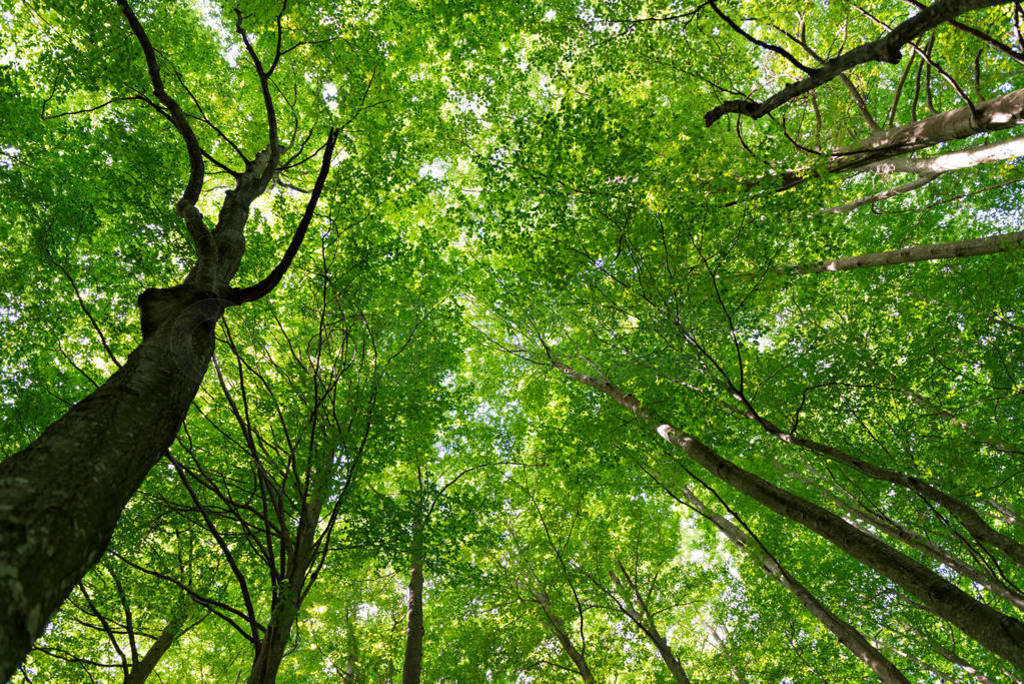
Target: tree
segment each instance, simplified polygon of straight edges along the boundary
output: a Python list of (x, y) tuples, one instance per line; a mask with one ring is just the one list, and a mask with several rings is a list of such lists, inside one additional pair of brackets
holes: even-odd
[(686, 681), (1019, 680), (1024, 669), (1024, 491), (1021, 487), (1020, 139), (1024, 13), (1011, 2), (594, 2), (394, 3), (69, 3), (17, 3), (1, 17), (0, 114), (13, 132), (0, 153), (2, 287), (0, 534), (5, 674), (25, 679), (165, 677), (263, 681), (376, 680)]

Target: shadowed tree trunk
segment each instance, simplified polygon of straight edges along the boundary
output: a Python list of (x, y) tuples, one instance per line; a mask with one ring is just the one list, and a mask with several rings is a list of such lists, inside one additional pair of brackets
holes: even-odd
[(124, 684), (143, 684), (153, 672), (158, 663), (171, 647), (181, 634), (189, 615), (187, 609), (183, 609), (171, 618), (143, 656), (132, 668), (129, 674), (124, 680)]
[(11, 677), (56, 609), (105, 550), (121, 513), (152, 467), (166, 453), (180, 427), (209, 364), (214, 346), (214, 326), (227, 306), (255, 300), (270, 292), (287, 270), (303, 238), (326, 179), (337, 131), (331, 130), (320, 171), (304, 215), (281, 262), (261, 283), (240, 290), (230, 287), (245, 250), (244, 230), (252, 202), (263, 193), (278, 169), (281, 154), (267, 73), (251, 50), (267, 105), (269, 140), (267, 147), (246, 164), (245, 172), (234, 172), (235, 187), (227, 193), (212, 232), (196, 206), (204, 181), (204, 152), (181, 107), (164, 89), (155, 50), (127, 0), (117, 1), (145, 56), (154, 96), (186, 145), (190, 164), (189, 179), (176, 207), (196, 250), (196, 262), (183, 283), (174, 287), (145, 290), (139, 298), (143, 340), (114, 375), (45, 430), (33, 443), (0, 463), (0, 681)]
[(402, 679), (403, 684), (419, 684), (421, 675), (423, 655), (423, 642), (425, 631), (423, 619), (423, 587), (424, 583), (422, 523), (416, 522), (415, 526), (413, 544), (410, 556), (411, 566), (407, 597), (407, 608), (408, 612), (406, 634), (406, 643)]
[(907, 678), (854, 627), (837, 616), (819, 601), (816, 596), (785, 569), (774, 556), (731, 521), (708, 508), (689, 488), (684, 487), (681, 492), (686, 504), (710, 521), (738, 548), (758, 560), (765, 573), (774, 578), (786, 589), (823, 625), (845, 646), (877, 675), (881, 681), (891, 684), (907, 684)]

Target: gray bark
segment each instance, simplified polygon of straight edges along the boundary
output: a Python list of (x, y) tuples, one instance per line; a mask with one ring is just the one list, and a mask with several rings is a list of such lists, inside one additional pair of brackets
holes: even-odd
[(753, 543), (746, 533), (726, 518), (712, 511), (689, 488), (683, 487), (682, 493), (687, 502), (708, 519), (738, 548), (758, 560), (765, 573), (774, 578), (787, 590), (846, 647), (872, 670), (885, 683), (909, 684), (907, 678), (854, 627), (834, 614), (818, 600), (816, 596), (785, 569), (771, 553)]
[(872, 133), (869, 137), (836, 153), (832, 158), (837, 165), (845, 161), (845, 165), (834, 170), (841, 171), (876, 158), (880, 153), (889, 156), (920, 150), (941, 143), (967, 138), (979, 133), (1005, 130), (1024, 123), (1024, 89), (1018, 89), (997, 97), (977, 103), (974, 112), (967, 106), (939, 113), (902, 126)]
[(1024, 243), (1024, 230), (1012, 233), (1005, 233), (989, 237), (913, 246), (882, 252), (864, 254), (801, 264), (792, 264), (775, 267), (774, 272), (795, 275), (817, 273), (825, 273), (936, 260), (990, 255), (1020, 249)]
[(1024, 624), (976, 600), (951, 583), (911, 558), (858, 529), (833, 513), (769, 482), (723, 458), (696, 438), (655, 417), (632, 395), (626, 393), (608, 381), (584, 374), (554, 360), (553, 365), (573, 380), (604, 393), (632, 413), (667, 442), (680, 449), (693, 461), (716, 477), (775, 512), (803, 526), (827, 540), (868, 567), (888, 578), (916, 598), (931, 612), (957, 627), (984, 647), (1018, 667), (1024, 668)]

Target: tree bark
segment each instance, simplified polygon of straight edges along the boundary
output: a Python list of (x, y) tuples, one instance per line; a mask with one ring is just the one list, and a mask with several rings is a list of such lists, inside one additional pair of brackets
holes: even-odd
[(645, 634), (655, 647), (670, 673), (677, 684), (692, 684), (685, 670), (668, 643), (667, 639), (660, 632), (634, 580), (629, 577), (623, 564), (619, 562), (619, 567), (623, 576), (622, 580), (613, 572), (609, 573), (619, 592), (624, 602), (614, 601), (619, 609)]
[(563, 650), (570, 659), (585, 684), (595, 684), (596, 681), (583, 653), (578, 650), (573, 643), (571, 638), (566, 631), (562, 620), (552, 612), (548, 598), (545, 594), (541, 593), (535, 596), (545, 621), (551, 629)]
[(419, 684), (421, 676), (423, 653), (423, 642), (425, 631), (423, 619), (423, 553), (421, 527), (417, 524), (411, 557), (412, 562), (407, 597), (407, 617), (406, 644), (403, 665), (402, 684)]
[(737, 547), (759, 561), (761, 568), (787, 590), (848, 649), (871, 669), (883, 682), (897, 684), (908, 684), (906, 677), (854, 627), (833, 613), (819, 601), (815, 595), (787, 571), (772, 554), (760, 547), (755, 547), (746, 533), (726, 518), (713, 512), (689, 488), (684, 487), (681, 491), (686, 502), (715, 525)]
[(552, 364), (569, 377), (607, 395), (632, 413), (667, 442), (680, 449), (693, 461), (716, 477), (775, 512), (819, 535), (868, 567), (888, 578), (916, 598), (931, 612), (957, 627), (984, 647), (1018, 667), (1024, 668), (1024, 624), (974, 599), (951, 583), (919, 563), (855, 527), (833, 513), (769, 482), (723, 458), (696, 438), (653, 416), (636, 398), (607, 381), (579, 372), (553, 359)]
[(835, 153), (832, 158), (834, 164), (843, 166), (834, 169), (830, 166), (830, 171), (841, 171), (871, 160), (878, 159), (878, 155), (894, 156), (926, 148), (941, 143), (967, 138), (979, 133), (1004, 130), (1024, 123), (1024, 89), (1018, 89), (997, 97), (977, 103), (974, 112), (967, 106), (939, 113), (905, 125), (873, 133), (865, 139)]
[(962, 258), (995, 254), (1020, 249), (1024, 243), (1024, 230), (989, 237), (911, 246), (889, 251), (871, 253), (807, 263), (777, 266), (773, 269), (776, 273), (795, 275), (818, 273), (826, 273), (945, 259)]
[(124, 680), (124, 684), (143, 684), (152, 673), (159, 662), (180, 635), (185, 622), (188, 617), (188, 611), (183, 609), (172, 617), (146, 652), (141, 660), (134, 664), (129, 674)]
[(212, 323), (220, 314), (219, 304), (212, 299), (196, 301), (181, 327), (168, 325), (140, 345), (110, 379), (43, 432), (34, 443), (0, 464), (0, 682), (10, 678), (56, 609), (105, 549), (121, 512), (150, 469), (167, 450), (182, 423), (210, 359), (214, 344)]
[(246, 684), (272, 684), (276, 680), (292, 630), (302, 604), (305, 582), (313, 557), (313, 548), (322, 510), (322, 502), (316, 497), (311, 496), (304, 502), (295, 536), (294, 544), (288, 559), (284, 580), (279, 587), (275, 588), (270, 617), (263, 637), (259, 643)]
[[(974, 112), (967, 106), (936, 114), (905, 125), (874, 132), (863, 140), (833, 152), (828, 157), (823, 171), (832, 174), (852, 172), (874, 163), (883, 163), (909, 153), (979, 134), (1009, 129), (1024, 123), (1024, 89), (1020, 89), (976, 104)], [(773, 191), (779, 192), (796, 187), (816, 176), (814, 172), (804, 170), (784, 173), (775, 180), (782, 180)], [(920, 164), (913, 172), (918, 173), (927, 165), (928, 159), (906, 159), (898, 162), (906, 165)], [(761, 181), (748, 186), (756, 187)]]

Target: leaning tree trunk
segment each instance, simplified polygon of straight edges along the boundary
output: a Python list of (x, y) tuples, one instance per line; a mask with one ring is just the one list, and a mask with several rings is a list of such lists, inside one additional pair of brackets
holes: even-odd
[(852, 625), (841, 619), (819, 601), (816, 596), (785, 569), (774, 556), (763, 547), (758, 547), (746, 533), (726, 518), (710, 509), (687, 487), (683, 487), (682, 494), (690, 506), (711, 522), (737, 547), (758, 561), (762, 569), (788, 591), (824, 626), (847, 648), (864, 663), (886, 684), (906, 684), (908, 681), (901, 671), (876, 648)]
[(167, 325), (140, 345), (110, 379), (43, 432), (35, 442), (0, 464), (0, 625), (0, 682), (9, 679), (58, 606), (106, 548), (121, 512), (152, 467), (169, 448), (182, 423), (210, 359), (214, 344), (212, 323), (220, 311), (215, 299), (212, 307), (199, 302), (193, 311), (196, 325), (184, 335), (178, 327)]
[(575, 646), (570, 636), (565, 629), (564, 621), (553, 612), (547, 594), (543, 591), (535, 592), (533, 597), (540, 609), (543, 622), (549, 627), (564, 651), (574, 665), (584, 684), (594, 684), (596, 681), (584, 654)]
[(832, 512), (775, 485), (725, 459), (695, 437), (663, 421), (657, 420), (637, 399), (606, 380), (587, 375), (554, 360), (553, 365), (569, 377), (608, 396), (632, 413), (667, 442), (680, 449), (694, 462), (713, 475), (771, 510), (819, 535), (865, 565), (891, 580), (920, 601), (929, 611), (958, 628), (981, 645), (1019, 668), (1024, 669), (1024, 624), (980, 602), (920, 563), (860, 530)]
[(204, 152), (185, 112), (164, 88), (157, 53), (128, 0), (116, 0), (144, 55), (154, 98), (187, 147), (190, 176), (174, 211), (182, 218), (196, 252), (196, 262), (182, 284), (169, 288), (150, 288), (139, 296), (143, 341), (109, 380), (51, 425), (29, 446), (0, 463), (0, 680), (6, 681), (15, 671), (60, 604), (105, 550), (121, 513), (149, 471), (172, 444), (209, 365), (214, 346), (214, 327), (226, 306), (253, 301), (271, 292), (287, 271), (304, 238), (328, 174), (338, 130), (330, 129), (320, 168), (303, 216), (282, 259), (266, 278), (252, 286), (238, 289), (230, 287), (246, 248), (244, 231), (252, 202), (263, 193), (278, 170), (281, 152), (269, 80), (239, 24), (238, 28), (256, 67), (265, 103), (268, 126), (268, 145), (234, 175), (235, 187), (227, 191), (213, 231), (196, 205), (204, 185)]

